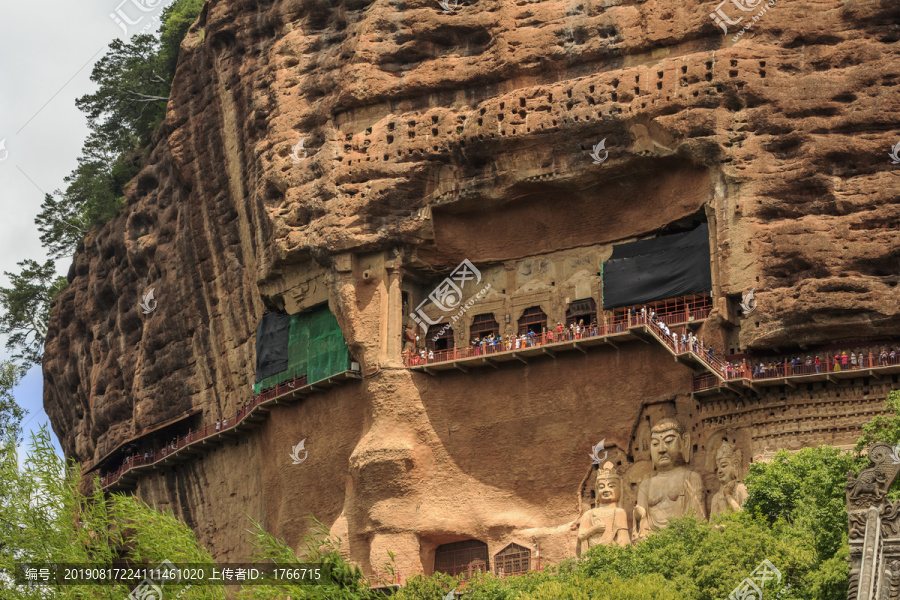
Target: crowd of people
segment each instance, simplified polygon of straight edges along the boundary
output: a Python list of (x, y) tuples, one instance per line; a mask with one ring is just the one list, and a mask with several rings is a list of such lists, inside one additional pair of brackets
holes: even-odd
[[(505, 351), (524, 349), (552, 343), (577, 340), (589, 337), (595, 337), (601, 334), (600, 327), (595, 317), (589, 324), (585, 324), (583, 319), (565, 326), (558, 322), (555, 328), (548, 329), (542, 326), (541, 333), (535, 332), (532, 326), (518, 334), (510, 334), (504, 337), (496, 331), (473, 337), (470, 343), (471, 351), (454, 353), (455, 357), (464, 358), (487, 355)], [(422, 348), (408, 356), (407, 363), (412, 366), (435, 362), (435, 350)]]
[[(652, 309), (645, 306), (639, 309), (631, 307), (610, 323), (606, 316), (602, 327), (594, 317), (586, 325), (583, 319), (565, 326), (558, 321), (555, 327), (543, 328), (539, 334), (531, 328), (524, 332), (502, 336), (496, 331), (472, 338), (470, 349), (457, 349), (438, 356), (438, 361), (466, 358), (522, 349), (559, 342), (570, 341), (624, 331), (631, 324), (647, 324), (677, 353), (692, 352), (726, 379), (757, 379), (789, 375), (800, 375), (844, 371), (863, 368), (900, 364), (900, 348), (887, 347), (843, 350), (832, 353), (809, 354), (804, 359), (797, 355), (764, 361), (742, 358), (740, 362), (723, 360), (716, 356), (714, 348), (685, 327), (676, 332)], [(409, 366), (433, 363), (436, 357), (434, 349), (421, 349), (407, 356)]]
[(799, 356), (784, 357), (777, 360), (757, 361), (742, 359), (740, 363), (724, 362), (724, 372), (727, 379), (736, 378), (749, 378), (756, 379), (788, 375), (800, 375), (847, 371), (865, 368), (894, 365), (900, 363), (900, 349), (882, 347), (862, 350), (852, 349), (849, 353), (845, 350), (827, 354), (806, 355), (805, 360)]
[(720, 361), (715, 359), (713, 348), (689, 332), (679, 335), (673, 331), (651, 311), (647, 314), (643, 308), (639, 316), (642, 322), (648, 321), (656, 329), (659, 335), (671, 343), (676, 352), (692, 351), (703, 359), (726, 379), (759, 379), (773, 377), (814, 374), (826, 372), (838, 372), (859, 369), (900, 364), (900, 348), (889, 347), (858, 349), (836, 351), (834, 354), (810, 354), (804, 359), (796, 355), (766, 361), (743, 358), (740, 363), (733, 361)]

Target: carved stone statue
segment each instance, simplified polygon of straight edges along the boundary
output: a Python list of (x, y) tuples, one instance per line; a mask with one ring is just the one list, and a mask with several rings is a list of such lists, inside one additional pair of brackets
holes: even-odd
[(739, 476), (742, 465), (742, 454), (740, 449), (727, 442), (723, 442), (716, 454), (717, 476), (721, 485), (720, 489), (713, 497), (710, 509), (711, 515), (740, 511), (748, 496), (747, 488), (740, 480)]
[(900, 553), (900, 501), (889, 501), (888, 490), (900, 472), (900, 444), (896, 447), (881, 442), (873, 444), (868, 450), (869, 467), (862, 469), (858, 475), (852, 471), (847, 473), (846, 493), (848, 509), (850, 564), (848, 600), (886, 600), (900, 597), (900, 562), (896, 561)]
[(637, 504), (634, 510), (634, 539), (639, 539), (651, 531), (665, 527), (669, 520), (692, 513), (699, 519), (706, 519), (702, 480), (700, 475), (686, 466), (691, 460), (691, 440), (681, 424), (673, 419), (666, 418), (657, 423), (651, 430), (651, 458), (655, 473), (639, 485)]
[(618, 506), (621, 494), (622, 478), (616, 471), (612, 462), (606, 461), (599, 470), (596, 481), (596, 488), (597, 506), (587, 512), (573, 525), (573, 529), (578, 529), (576, 549), (576, 555), (580, 556), (590, 548), (597, 545), (608, 545), (614, 542), (624, 547), (630, 544), (627, 515), (626, 511)]

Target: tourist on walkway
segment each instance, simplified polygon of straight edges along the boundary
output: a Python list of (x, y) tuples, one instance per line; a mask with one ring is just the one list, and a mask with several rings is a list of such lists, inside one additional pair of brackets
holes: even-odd
[(857, 366), (857, 357), (855, 352), (851, 352), (850, 359), (851, 368), (856, 370)]
[(218, 419), (216, 422), (215, 429), (217, 432), (220, 431), (221, 423)]
[(428, 355), (428, 363), (433, 362), (434, 358), (434, 352), (433, 350), (429, 350)]
[(849, 366), (849, 358), (845, 351), (841, 353), (841, 358), (840, 356), (842, 370), (847, 370)]

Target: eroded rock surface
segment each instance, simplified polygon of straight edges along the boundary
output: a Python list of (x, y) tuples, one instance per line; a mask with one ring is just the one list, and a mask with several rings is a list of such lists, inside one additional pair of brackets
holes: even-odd
[[(497, 273), (497, 316), (529, 306), (526, 295), (546, 292), (548, 315), (556, 322), (581, 284), (599, 299), (595, 273), (614, 243), (667, 230), (699, 214), (711, 223), (714, 313), (702, 330), (718, 351), (764, 351), (900, 337), (900, 201), (900, 170), (886, 154), (900, 139), (900, 6), (894, 0), (778, 2), (734, 45), (709, 19), (714, 3), (517, 1), (479, 0), (445, 14), (436, 2), (210, 1), (185, 41), (167, 115), (145, 167), (130, 187), (125, 212), (84, 241), (69, 272), (70, 285), (55, 304), (44, 360), (45, 407), (67, 455), (90, 466), (121, 442), (196, 408), (206, 421), (231, 413), (252, 394), (255, 326), (268, 306), (294, 312), (327, 300), (366, 378), (272, 413), (266, 425), (190, 465), (141, 480), (137, 493), (184, 516), (221, 560), (247, 557), (245, 512), (296, 546), (312, 513), (343, 536), (346, 554), (372, 572), (394, 551), (402, 577), (432, 567), (436, 545), (473, 537), (489, 542), (492, 554), (510, 542), (543, 543), (549, 560), (568, 553), (564, 530), (576, 510), (587, 450), (601, 438), (623, 451), (619, 459), (647, 465), (635, 443), (645, 415), (678, 417), (699, 441), (693, 464), (716, 491), (711, 443), (727, 429), (751, 457), (781, 447), (853, 440), (855, 427), (879, 410), (887, 385), (870, 390), (846, 382), (843, 401), (825, 387), (701, 405), (690, 398), (691, 370), (654, 345), (638, 344), (481, 371), (432, 377), (400, 369), (402, 294), (425, 290), (464, 259)], [(753, 287), (760, 305), (750, 319), (737, 317), (734, 302)], [(558, 279), (551, 253), (585, 262)], [(306, 437), (310, 459), (291, 468), (289, 448)], [(153, 287), (159, 308), (143, 316), (138, 302)], [(610, 155), (598, 166), (588, 153), (602, 139)], [(309, 155), (297, 165), (289, 155), (301, 138)]]

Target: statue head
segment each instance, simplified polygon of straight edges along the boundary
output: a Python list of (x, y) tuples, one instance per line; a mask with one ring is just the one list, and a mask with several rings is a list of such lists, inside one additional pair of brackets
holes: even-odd
[(683, 426), (676, 420), (669, 418), (663, 418), (651, 430), (651, 457), (653, 465), (658, 471), (665, 472), (689, 462), (691, 457), (690, 435), (686, 433)]
[(616, 470), (613, 462), (607, 461), (599, 468), (596, 483), (597, 504), (616, 504), (619, 500), (621, 491), (622, 477)]
[(732, 444), (724, 440), (716, 454), (716, 473), (719, 480), (722, 485), (727, 485), (730, 481), (739, 479), (739, 471), (741, 467), (742, 457), (741, 451)]

